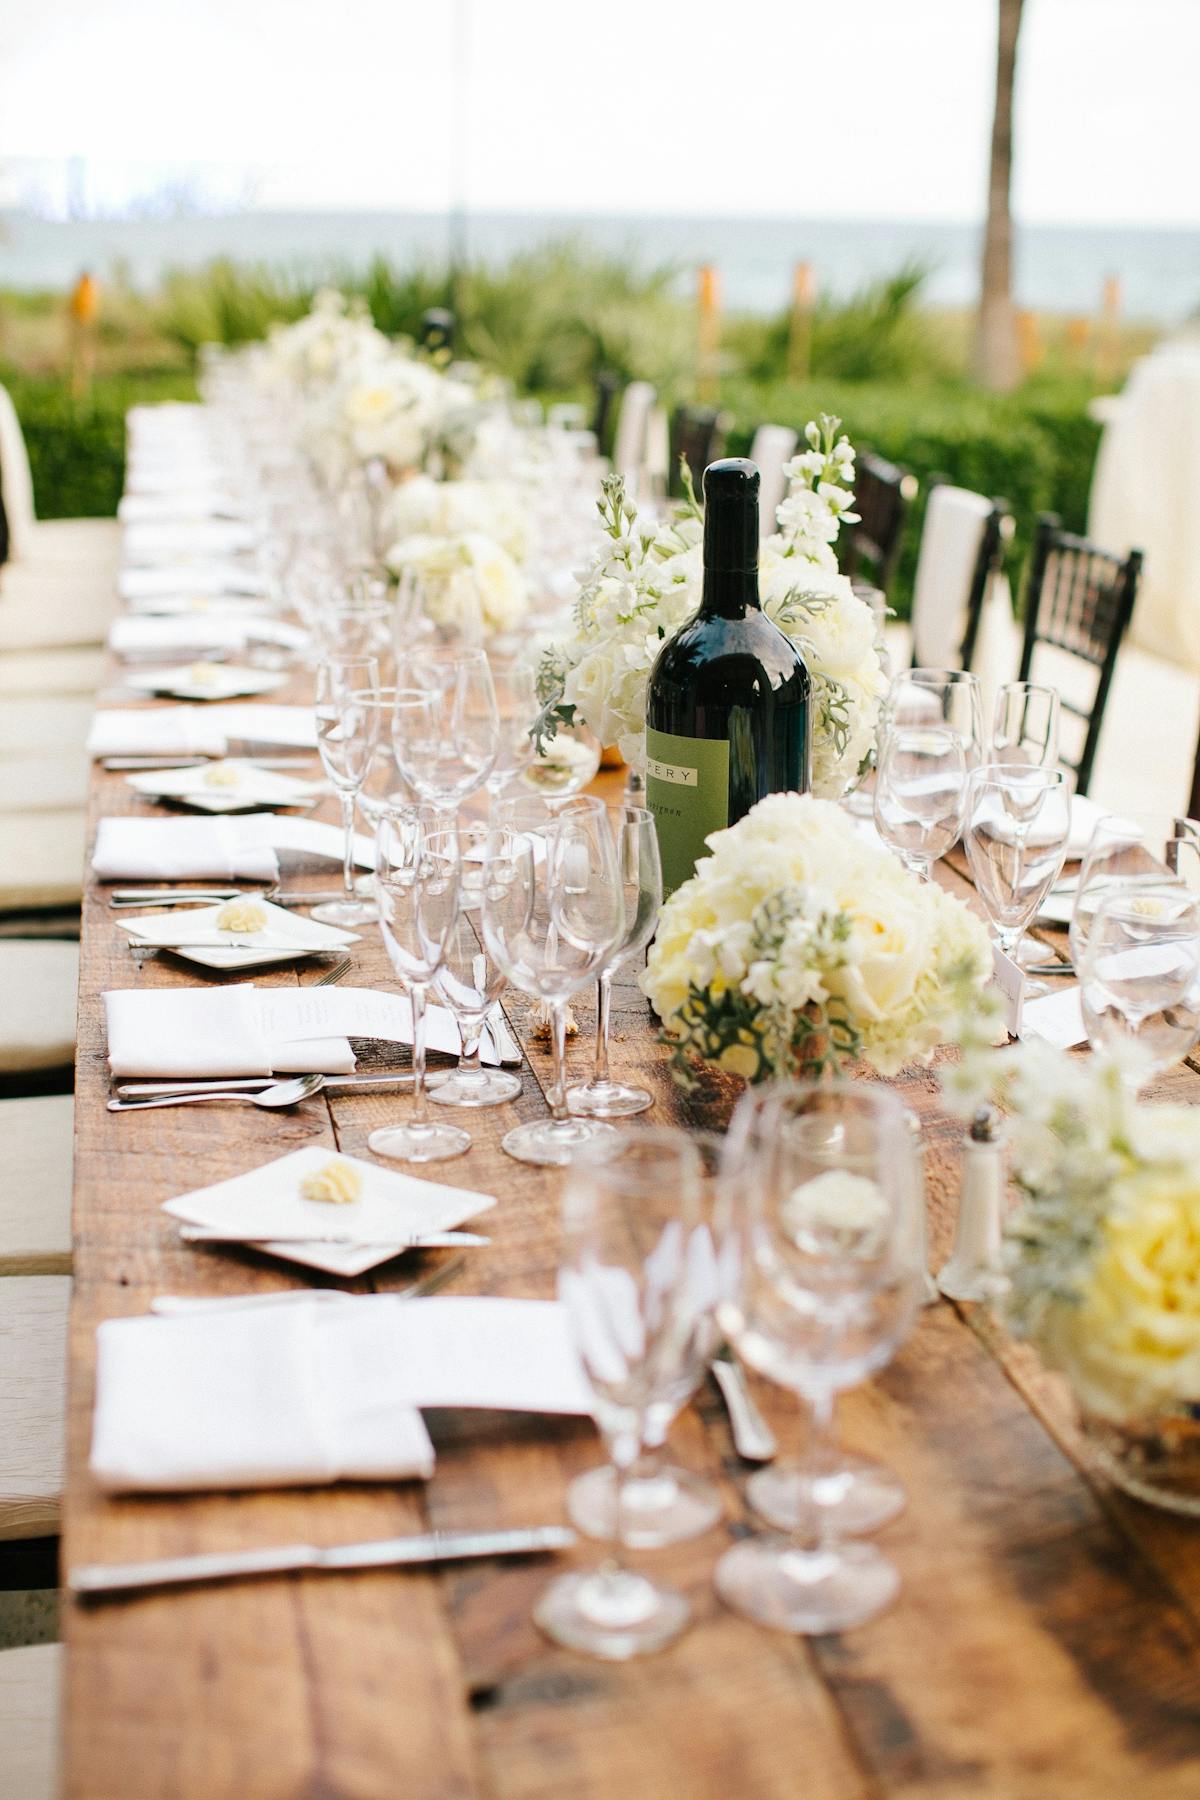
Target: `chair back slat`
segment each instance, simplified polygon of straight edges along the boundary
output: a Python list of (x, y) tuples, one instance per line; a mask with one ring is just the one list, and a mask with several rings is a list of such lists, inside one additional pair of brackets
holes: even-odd
[(708, 464), (723, 455), (728, 421), (727, 415), (713, 408), (685, 405), (674, 408), (670, 422), (669, 495), (680, 498), (684, 492), (681, 467), (681, 456), (686, 458), (696, 489), (700, 489), (701, 477)]
[(1096, 686), (1090, 708), (1062, 699), (1065, 710), (1088, 722), (1079, 759), (1074, 765), (1064, 756), (1067, 766), (1075, 769), (1078, 793), (1085, 794), (1090, 784), (1103, 720), (1120, 645), (1133, 611), (1144, 557), (1135, 549), (1124, 559), (1079, 536), (1063, 531), (1056, 517), (1044, 514), (1039, 520), (1028, 567), (1025, 632), (1020, 674), (1022, 680), (1037, 679), (1032, 670), (1038, 646), (1048, 646), (1070, 655), (1097, 672)]
[(858, 458), (854, 486), (858, 522), (844, 526), (839, 539), (839, 561), (842, 572), (850, 576), (867, 574), (886, 595), (899, 556), (908, 509), (918, 490), (915, 476), (866, 451)]

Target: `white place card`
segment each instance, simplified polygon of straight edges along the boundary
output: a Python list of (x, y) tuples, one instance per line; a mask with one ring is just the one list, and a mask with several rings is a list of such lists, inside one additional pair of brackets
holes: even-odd
[(1039, 1038), (1060, 1048), (1071, 1048), (1087, 1042), (1087, 1033), (1084, 1025), (1078, 983), (1061, 990), (1029, 1000), (1024, 1007), (1021, 1036), (1025, 1038)]

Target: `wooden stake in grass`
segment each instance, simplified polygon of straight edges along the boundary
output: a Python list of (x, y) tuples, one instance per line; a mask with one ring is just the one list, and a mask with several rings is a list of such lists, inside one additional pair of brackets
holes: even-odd
[(703, 403), (714, 404), (718, 398), (719, 380), (720, 299), (719, 274), (716, 265), (704, 264), (698, 269), (698, 397)]
[(795, 382), (806, 380), (811, 372), (812, 324), (817, 292), (815, 269), (809, 262), (800, 262), (795, 265), (793, 276), (793, 290), (789, 332), (787, 370), (789, 379)]

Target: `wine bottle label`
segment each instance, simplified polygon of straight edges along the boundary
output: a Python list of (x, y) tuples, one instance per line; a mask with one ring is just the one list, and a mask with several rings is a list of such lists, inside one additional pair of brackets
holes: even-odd
[(696, 862), (706, 853), (705, 838), (728, 824), (729, 794), (729, 744), (727, 739), (702, 739), (671, 734), (647, 728), (647, 805), (655, 818), (662, 865), (664, 896), (672, 893), (694, 874)]

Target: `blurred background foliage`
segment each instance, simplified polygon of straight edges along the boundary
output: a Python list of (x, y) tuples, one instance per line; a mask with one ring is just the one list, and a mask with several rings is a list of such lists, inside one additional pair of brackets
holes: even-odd
[[(0, 291), (0, 380), (10, 387), (28, 440), (39, 513), (46, 517), (112, 513), (122, 488), (124, 411), (134, 402), (190, 396), (198, 346), (249, 342), (306, 311), (318, 286), (331, 284), (362, 296), (381, 330), (411, 337), (428, 307), (450, 305), (458, 317), (458, 353), (491, 365), (523, 395), (590, 402), (599, 371), (650, 379), (667, 405), (697, 398), (698, 330), (696, 302), (681, 291), (680, 270), (644, 268), (567, 240), (453, 276), (435, 268), (397, 268), (381, 257), (357, 272), (213, 263), (201, 270), (169, 274), (156, 293), (139, 294), (117, 269), (103, 281), (91, 379), (85, 388), (70, 378), (66, 295)], [(922, 298), (926, 269), (908, 265), (845, 299), (821, 298), (804, 317), (800, 356), (794, 314), (722, 319), (716, 396), (731, 418), (730, 450), (745, 450), (757, 423), (769, 419), (799, 427), (820, 410), (839, 413), (853, 441), (913, 470), (925, 485), (934, 474), (1010, 501), (1019, 525), (1012, 566), (1018, 567), (1038, 510), (1056, 510), (1070, 528), (1082, 529), (1099, 430), (1087, 411), (1094, 394), (1119, 386), (1131, 361), (1152, 343), (1154, 332), (1126, 325), (1100, 362), (1086, 323), (1043, 315), (1022, 320), (1027, 377), (1012, 395), (986, 395), (967, 375), (971, 315), (927, 307)], [(917, 501), (894, 599), (903, 611), (919, 534), (922, 501)]]

